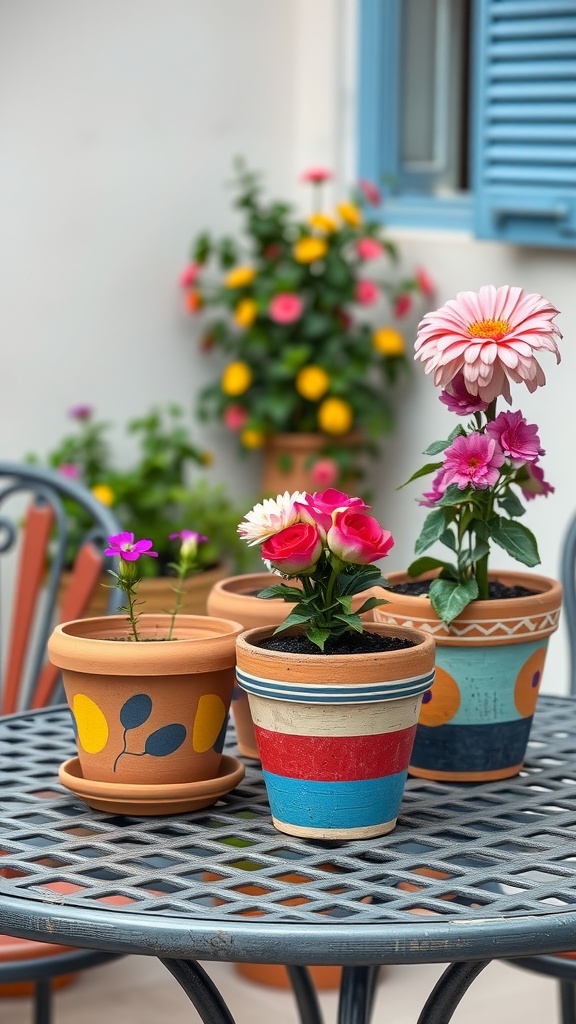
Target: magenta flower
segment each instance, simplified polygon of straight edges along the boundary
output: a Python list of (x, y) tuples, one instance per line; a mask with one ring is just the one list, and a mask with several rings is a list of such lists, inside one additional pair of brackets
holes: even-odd
[(505, 454), (511, 458), (513, 465), (519, 466), (526, 462), (535, 462), (540, 456), (546, 454), (540, 445), (540, 440), (537, 432), (539, 428), (534, 424), (528, 424), (521, 412), (501, 412), (495, 420), (486, 424), (486, 434), (497, 442)]
[(428, 297), (432, 297), (435, 292), (435, 285), (433, 281), (425, 268), (419, 267), (416, 271), (416, 279), (421, 293)]
[(446, 488), (453, 482), (462, 490), (470, 486), (479, 489), (485, 489), (494, 485), (498, 481), (499, 469), (505, 461), (504, 454), (495, 440), (476, 431), (468, 435), (456, 437), (452, 444), (444, 453), (444, 475), (441, 483)]
[(338, 478), (339, 472), (338, 466), (334, 459), (328, 457), (324, 457), (315, 462), (310, 471), (311, 479), (314, 485), (320, 488), (327, 488), (332, 486)]
[(185, 529), (181, 531), (169, 534), (169, 539), (173, 540), (177, 539), (181, 540), (181, 553), (184, 558), (190, 559), (195, 557), (200, 543), (207, 542), (208, 538), (195, 531)]
[(422, 506), (430, 507), (431, 508), (435, 507), (442, 497), (445, 492), (447, 484), (445, 482), (445, 470), (441, 469), (434, 477), (431, 484), (431, 490), (423, 494), (421, 499), (418, 503)]
[(92, 406), (88, 404), (79, 404), (69, 408), (68, 414), (71, 418), (83, 421), (89, 419), (93, 414), (94, 410)]
[(530, 479), (520, 484), (523, 495), (526, 500), (531, 500), (540, 495), (548, 496), (549, 493), (554, 493), (555, 488), (545, 480), (543, 471), (539, 465), (535, 463), (525, 465)]
[(300, 181), (318, 184), (332, 179), (333, 175), (329, 169), (322, 167), (316, 166), (307, 169), (300, 174)]
[(484, 412), (488, 407), (488, 403), (481, 400), (476, 396), (471, 395), (467, 389), (463, 373), (459, 372), (439, 395), (440, 401), (447, 406), (450, 411), (462, 416), (471, 415), (477, 412)]
[(383, 249), (381, 243), (369, 237), (359, 239), (356, 243), (356, 250), (359, 257), (363, 260), (378, 259), (383, 253)]
[(400, 319), (408, 314), (412, 306), (412, 299), (409, 294), (403, 293), (396, 298), (394, 305), (394, 315)]
[(361, 305), (371, 305), (377, 302), (379, 296), (379, 292), (375, 283), (369, 280), (361, 280), (363, 279), (357, 281), (355, 289), (355, 302)]
[(337, 489), (330, 487), (323, 491), (310, 494), (305, 492), (294, 501), (294, 508), (301, 521), (318, 524), (326, 532), (332, 524), (334, 514), (345, 509), (352, 508), (356, 511), (361, 512), (368, 510), (370, 506), (366, 505), (360, 497), (352, 497)]
[(365, 179), (360, 179), (358, 183), (358, 188), (366, 200), (372, 205), (376, 207), (381, 205), (382, 201), (381, 193), (377, 186), (370, 181)]
[(303, 310), (303, 303), (300, 297), (293, 293), (286, 292), (275, 295), (269, 305), (268, 312), (270, 319), (279, 324), (289, 324), (298, 320), (302, 314)]
[(196, 263), (191, 263), (182, 270), (179, 277), (179, 283), (181, 288), (190, 288), (195, 283), (202, 268), (200, 264)]
[(261, 551), (263, 559), (267, 560), (281, 572), (287, 575), (293, 575), (312, 572), (323, 551), (322, 538), (316, 525), (300, 522), (288, 527), (277, 534), (266, 539), (262, 544)]
[(510, 403), (510, 381), (525, 383), (530, 393), (545, 384), (545, 376), (534, 354), (543, 350), (553, 352), (558, 363), (560, 358), (556, 339), (563, 337), (553, 321), (559, 311), (538, 294), (527, 294), (519, 287), (504, 286), (497, 289), (489, 284), (477, 292), (462, 292), (439, 309), (427, 314), (420, 323), (415, 346), (415, 358), (424, 362), (426, 373), (433, 373), (435, 386), (446, 387), (459, 371), (463, 372), (467, 390), (489, 403), (501, 394)]
[(248, 413), (246, 409), (239, 405), (231, 405), (226, 408), (223, 414), (223, 420), (227, 428), (234, 431), (242, 430), (248, 420)]
[(81, 474), (81, 467), (74, 463), (62, 463), (57, 469), (58, 474), (67, 479), (72, 480), (76, 480), (80, 478)]
[(110, 556), (120, 556), (121, 560), (132, 562), (138, 560), (141, 555), (148, 555), (154, 557), (158, 557), (158, 553), (151, 550), (153, 542), (148, 539), (134, 540), (134, 534), (130, 532), (122, 532), (108, 537), (109, 547), (105, 549), (105, 555)]
[(394, 543), (391, 533), (381, 527), (375, 518), (351, 507), (335, 512), (332, 525), (328, 531), (326, 540), (329, 548), (334, 555), (342, 561), (353, 564), (369, 564), (387, 555)]

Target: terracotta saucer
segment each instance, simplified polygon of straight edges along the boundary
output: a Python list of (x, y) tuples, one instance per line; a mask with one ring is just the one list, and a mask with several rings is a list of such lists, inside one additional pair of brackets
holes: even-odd
[(58, 773), (60, 782), (68, 789), (80, 797), (93, 809), (138, 816), (177, 814), (212, 806), (220, 798), (235, 788), (244, 777), (245, 765), (232, 756), (222, 755), (220, 770), (216, 778), (189, 783), (175, 784), (143, 785), (108, 783), (88, 780), (83, 777), (78, 758), (72, 758), (61, 765)]

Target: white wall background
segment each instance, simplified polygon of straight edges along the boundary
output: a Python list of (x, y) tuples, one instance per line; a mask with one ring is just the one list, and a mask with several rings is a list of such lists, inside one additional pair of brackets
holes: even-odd
[[(234, 227), (226, 187), (233, 156), (240, 153), (265, 174), (270, 193), (298, 199), (297, 172), (316, 162), (334, 167), (339, 185), (351, 182), (354, 170), (355, 0), (50, 0), (0, 0), (0, 334), (3, 360), (0, 409), (0, 458), (18, 459), (31, 450), (44, 454), (67, 431), (66, 410), (77, 402), (91, 402), (102, 417), (121, 424), (156, 401), (175, 400), (191, 411), (197, 388), (215, 372), (196, 348), (192, 321), (182, 308), (176, 282), (192, 237), (205, 226), (220, 231)], [(395, 232), (406, 266), (427, 265), (437, 284), (437, 306), (461, 290), (511, 283), (543, 294), (561, 309), (563, 363), (545, 362), (549, 385), (534, 396), (515, 394), (515, 406), (540, 425), (547, 478), (556, 485), (556, 495), (531, 503), (526, 521), (540, 539), (543, 573), (557, 576), (561, 540), (576, 503), (573, 415), (576, 372), (576, 253), (480, 243), (461, 235)], [(422, 372), (416, 369), (410, 384), (401, 390), (399, 432), (386, 446), (374, 476), (377, 510), (397, 539), (387, 567), (402, 568), (410, 558), (423, 513), (416, 503), (417, 489), (394, 490), (421, 463), (421, 449), (455, 425)], [(227, 434), (207, 425), (195, 435), (216, 451), (215, 478), (230, 481), (242, 495), (252, 496), (258, 481), (258, 456), (239, 462)], [(564, 636), (553, 638), (545, 689), (563, 692), (566, 655)], [(119, 433), (115, 441), (120, 450), (128, 443)]]

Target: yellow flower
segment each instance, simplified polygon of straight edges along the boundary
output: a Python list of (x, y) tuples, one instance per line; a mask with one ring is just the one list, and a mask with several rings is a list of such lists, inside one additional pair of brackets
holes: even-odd
[(324, 240), (310, 236), (305, 236), (297, 241), (294, 246), (293, 253), (295, 260), (300, 263), (310, 263), (320, 259), (324, 256), (327, 250), (327, 244)]
[(404, 354), (405, 350), (405, 344), (403, 336), (399, 331), (392, 327), (384, 327), (377, 330), (373, 333), (372, 340), (373, 345), (376, 350), (383, 355), (390, 356), (399, 356)]
[(260, 431), (252, 429), (245, 429), (240, 434), (240, 439), (245, 448), (254, 449), (259, 448), (263, 446), (265, 438), (263, 433)]
[(246, 298), (240, 301), (236, 307), (234, 313), (234, 319), (237, 325), (243, 328), (249, 328), (252, 324), (257, 316), (258, 308), (254, 300)]
[(199, 457), (201, 465), (209, 466), (214, 463), (214, 454), (210, 451), (206, 450), (201, 452)]
[(357, 206), (350, 202), (345, 202), (338, 205), (337, 209), (340, 216), (345, 223), (353, 227), (359, 227), (362, 223), (362, 216), (361, 212)]
[(229, 271), (224, 281), (225, 286), (231, 289), (240, 288), (251, 284), (255, 277), (256, 272), (252, 267), (245, 265), (243, 266), (238, 266)]
[(317, 230), (327, 233), (331, 233), (335, 231), (337, 227), (336, 221), (331, 217), (322, 213), (313, 213), (308, 219), (311, 226)]
[(237, 361), (229, 364), (225, 369), (222, 377), (221, 384), (222, 391), (226, 394), (232, 396), (242, 395), (249, 388), (252, 381), (252, 373), (250, 368), (245, 362)]
[(347, 433), (351, 427), (353, 419), (353, 412), (352, 408), (348, 402), (337, 397), (329, 397), (322, 402), (318, 410), (318, 423), (319, 427), (324, 433), (338, 435)]
[(109, 507), (113, 505), (115, 496), (111, 488), (106, 484), (99, 484), (92, 487), (91, 490), (94, 497), (103, 504)]
[(330, 382), (328, 375), (325, 370), (318, 366), (310, 365), (301, 369), (296, 377), (295, 386), (298, 393), (304, 398), (310, 401), (317, 401), (327, 392)]

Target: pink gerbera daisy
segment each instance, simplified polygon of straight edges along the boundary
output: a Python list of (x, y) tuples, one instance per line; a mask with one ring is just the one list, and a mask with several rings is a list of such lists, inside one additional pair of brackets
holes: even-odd
[(435, 385), (445, 388), (456, 375), (462, 370), (467, 391), (489, 403), (501, 394), (510, 403), (510, 381), (525, 383), (530, 393), (545, 384), (545, 375), (535, 356), (541, 349), (551, 351), (560, 362), (557, 339), (563, 336), (553, 321), (559, 311), (537, 293), (527, 294), (519, 287), (487, 285), (478, 292), (462, 292), (439, 309), (426, 315), (420, 323), (415, 346), (415, 358), (423, 361), (427, 373), (433, 372)]
[(486, 434), (496, 440), (506, 455), (510, 457), (513, 464), (519, 466), (526, 462), (534, 462), (545, 453), (541, 447), (538, 432), (538, 427), (534, 424), (528, 424), (521, 411), (500, 413), (495, 420), (486, 424)]
[(454, 483), (462, 490), (470, 486), (479, 489), (485, 489), (494, 485), (498, 481), (499, 469), (505, 461), (504, 454), (495, 440), (476, 431), (466, 436), (457, 436), (450, 447), (444, 452), (444, 464), (441, 485), (443, 489)]

